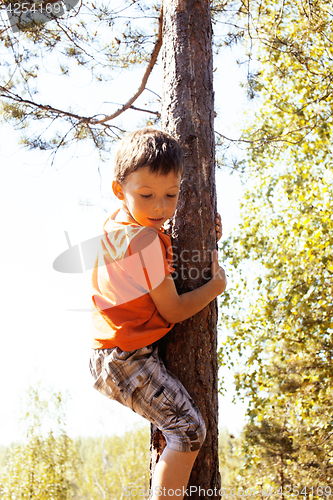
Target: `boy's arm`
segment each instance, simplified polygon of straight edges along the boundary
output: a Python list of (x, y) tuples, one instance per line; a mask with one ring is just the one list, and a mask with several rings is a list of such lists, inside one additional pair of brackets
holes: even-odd
[(211, 273), (212, 279), (200, 287), (192, 291), (179, 295), (174, 284), (174, 282), (170, 274), (166, 276), (162, 283), (157, 287), (149, 292), (152, 299), (158, 311), (165, 320), (170, 323), (177, 323), (185, 320), (194, 315), (200, 311), (225, 290), (226, 286), (226, 278), (224, 269), (219, 266), (218, 261), (218, 255), (217, 251), (213, 251), (212, 256)]

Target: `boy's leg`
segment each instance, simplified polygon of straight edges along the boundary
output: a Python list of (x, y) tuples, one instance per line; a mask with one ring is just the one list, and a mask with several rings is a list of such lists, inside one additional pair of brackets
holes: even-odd
[(163, 363), (159, 358), (157, 349), (151, 346), (137, 350), (127, 352), (117, 349), (100, 351), (92, 356), (91, 367), (95, 380), (95, 388), (107, 396), (118, 401), (144, 417), (162, 431), (167, 443), (154, 472), (153, 487), (153, 500), (164, 499), (182, 500), (196, 456), (205, 438), (206, 430), (204, 421), (198, 409), (187, 391), (173, 374), (167, 371)]
[(151, 500), (163, 499), (182, 500), (184, 496), (193, 465), (199, 451), (191, 452), (184, 452), (176, 451), (166, 447), (163, 452), (155, 468), (153, 482)]

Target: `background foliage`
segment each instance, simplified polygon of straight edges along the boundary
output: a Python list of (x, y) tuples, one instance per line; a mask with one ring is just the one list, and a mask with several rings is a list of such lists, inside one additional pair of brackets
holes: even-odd
[(6, 453), (7, 457), (0, 479), (0, 488), (1, 498), (5, 500), (33, 499), (40, 500), (65, 500), (73, 498), (73, 484), (77, 475), (78, 459), (73, 443), (66, 433), (64, 419), (64, 397), (59, 393), (55, 393), (50, 396), (41, 394), (40, 388), (30, 389), (27, 401), (27, 407), (23, 413), (24, 429), (24, 435), (22, 441), (12, 446), (10, 450)]
[(250, 67), (255, 56), (255, 72), (249, 72), (247, 84), (250, 97), (258, 100), (258, 113), (244, 131), (242, 140), (246, 147), (246, 173), (247, 191), (242, 202), (240, 225), (223, 247), (234, 285), (224, 296), (222, 322), (230, 332), (220, 353), (221, 363), (234, 365), (237, 392), (249, 401), (248, 420), (243, 437), (243, 464), (239, 471), (239, 483), (269, 488), (280, 495), (327, 496), (331, 495), (333, 462), (332, 353), (333, 315), (332, 302), (333, 283), (332, 224), (333, 194), (333, 170), (331, 150), (332, 110), (332, 6), (330, 2), (284, 1), (278, 4), (250, 1), (245, 4), (228, 3), (233, 12), (235, 31), (247, 48)]
[[(66, 397), (60, 393), (56, 393), (39, 387), (30, 389), (25, 404), (22, 420), (22, 440), (8, 448), (3, 447), (2, 460), (0, 466), (0, 497), (5, 500), (24, 500), (32, 498), (38, 500), (98, 500), (102, 499), (119, 500), (126, 498), (146, 498), (149, 490), (150, 431), (149, 426), (137, 427), (121, 436), (116, 435), (95, 437), (84, 437), (71, 439), (66, 432)], [(225, 429), (220, 432), (219, 455), (222, 471), (222, 482), (225, 487), (231, 485), (239, 462), (236, 452), (237, 439)]]
[(71, 439), (66, 432), (66, 398), (61, 394), (37, 387), (31, 388), (27, 396), (26, 407), (22, 417), (23, 435), (22, 440), (3, 450), (0, 472), (0, 497), (5, 500), (23, 500), (28, 499), (45, 500), (122, 499), (127, 492), (125, 486), (131, 491), (137, 488), (137, 495), (131, 495), (135, 498), (149, 489), (149, 427), (138, 428), (121, 436), (90, 437)]

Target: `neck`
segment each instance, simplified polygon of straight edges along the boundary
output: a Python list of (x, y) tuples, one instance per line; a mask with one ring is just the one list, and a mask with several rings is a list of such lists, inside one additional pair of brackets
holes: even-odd
[(119, 222), (126, 222), (138, 224), (128, 212), (127, 210), (122, 207), (121, 207), (114, 219), (115, 220)]

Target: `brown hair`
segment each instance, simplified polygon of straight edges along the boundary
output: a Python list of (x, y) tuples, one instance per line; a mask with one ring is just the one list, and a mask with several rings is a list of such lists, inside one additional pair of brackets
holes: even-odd
[(116, 154), (114, 172), (115, 179), (119, 184), (123, 183), (129, 174), (136, 171), (142, 167), (149, 166), (152, 172), (161, 175), (166, 175), (172, 171), (176, 174), (182, 175), (184, 167), (184, 157), (179, 144), (171, 135), (156, 129), (145, 127), (129, 134), (125, 136), (121, 142)]

